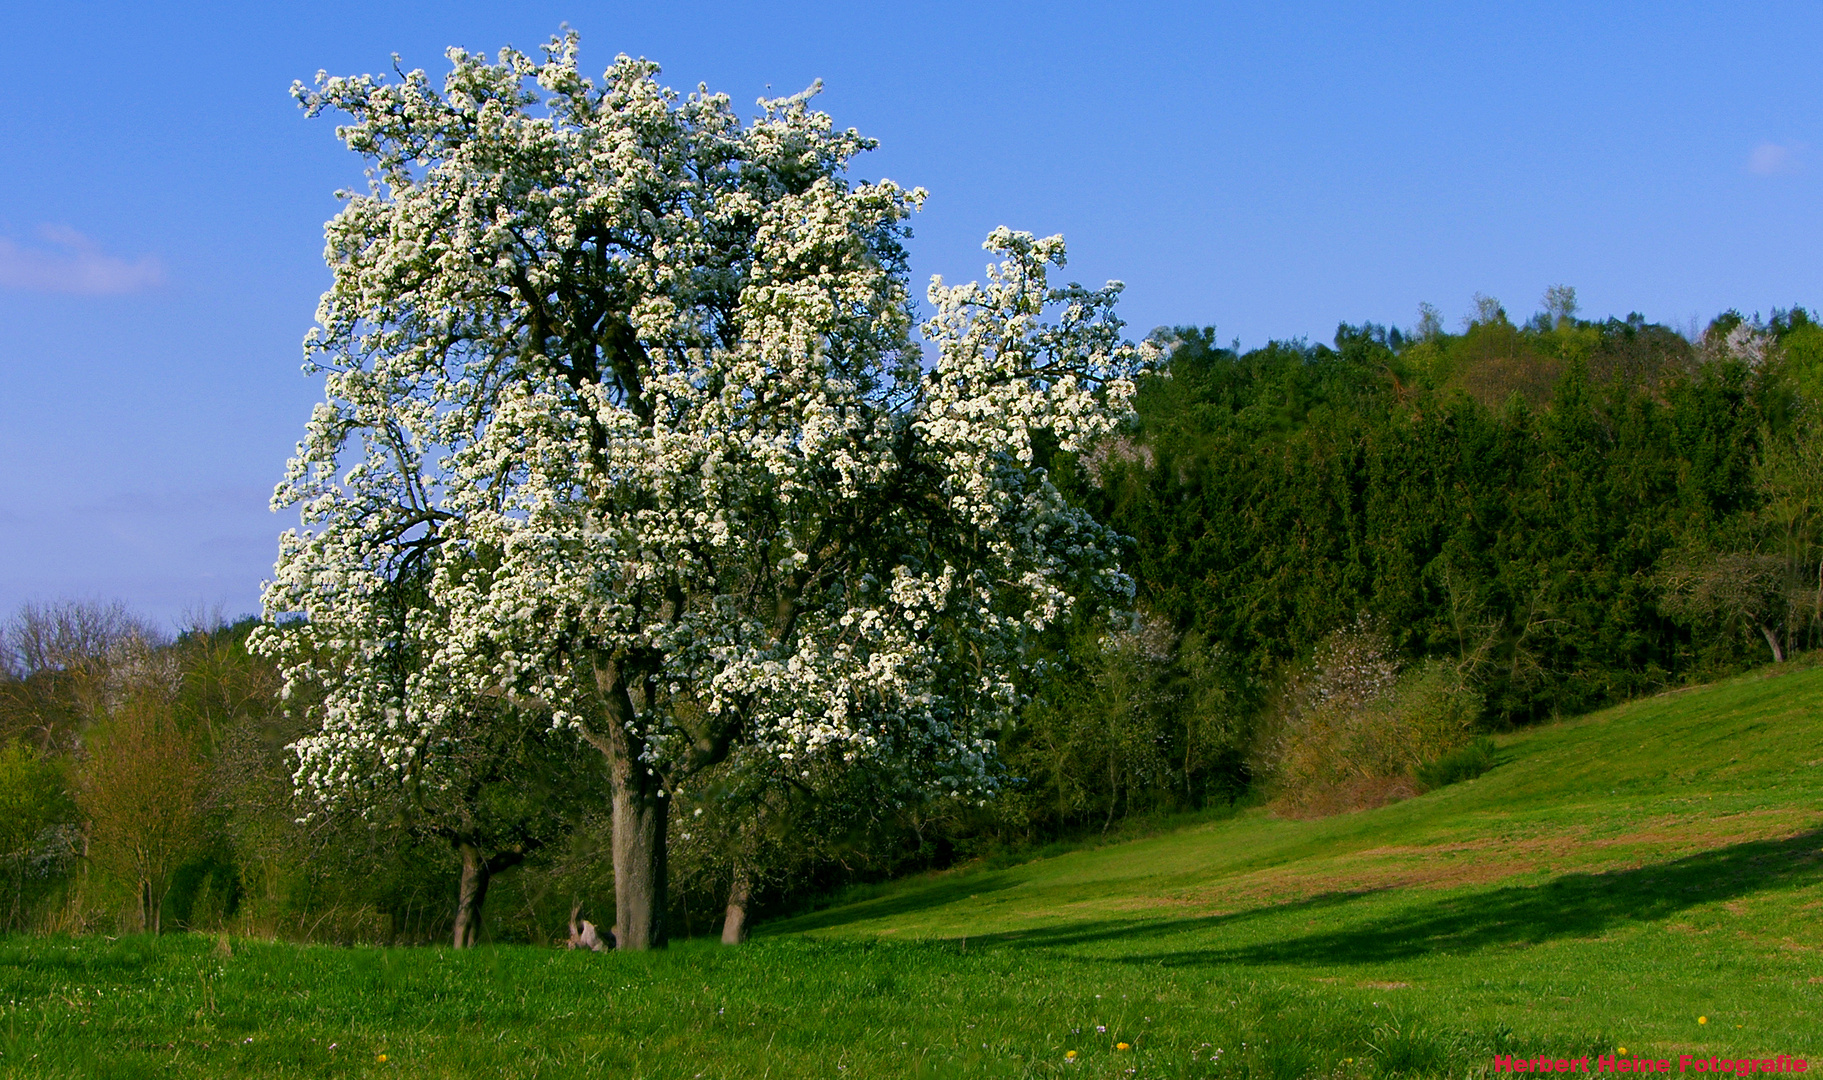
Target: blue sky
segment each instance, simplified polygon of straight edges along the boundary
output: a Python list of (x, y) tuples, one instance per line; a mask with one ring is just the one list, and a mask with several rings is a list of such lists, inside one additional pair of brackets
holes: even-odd
[(1162, 324), (1216, 324), (1222, 339), (1329, 338), (1339, 320), (1411, 324), (1423, 300), (1457, 321), (1482, 291), (1524, 318), (1550, 284), (1575, 285), (1587, 315), (1644, 313), (1679, 326), (1724, 310), (1823, 305), (1823, 66), (1815, 62), (1823, 5), (1479, 4), (766, 5), (565, 3), (25, 5), (0, 5), (0, 361), (0, 614), (30, 600), (115, 597), (168, 624), (197, 609), (253, 612), (284, 521), (265, 505), (320, 387), (299, 373), (300, 343), (326, 281), (320, 234), (336, 188), (360, 184), (360, 163), (335, 143), (332, 120), (305, 121), (287, 94), (293, 78), (387, 70), (392, 58), (440, 74), (444, 47), (534, 49), (566, 21), (582, 33), (586, 67), (599, 71), (619, 52), (655, 58), (680, 89), (702, 82), (743, 102), (825, 80), (822, 108), (883, 143), (859, 172), (927, 187), (932, 195), (915, 227), (914, 275), (978, 276), (981, 237), (998, 224), (1069, 238), (1071, 278), (1127, 281), (1124, 313), (1136, 335)]

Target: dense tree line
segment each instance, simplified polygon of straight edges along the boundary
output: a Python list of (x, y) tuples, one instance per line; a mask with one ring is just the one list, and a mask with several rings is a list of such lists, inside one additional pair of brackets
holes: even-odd
[[(1507, 723), (1583, 708), (1674, 679), (1694, 668), (1738, 658), (1738, 641), (1697, 636), (1657, 610), (1653, 574), (1668, 551), (1728, 548), (1745, 543), (1759, 502), (1753, 466), (1785, 406), (1778, 384), (1732, 356), (1703, 364), (1683, 339), (1631, 322), (1528, 332), (1498, 322), (1407, 346), (1374, 327), (1343, 328), (1333, 349), (1274, 346), (1241, 357), (1188, 333), (1147, 408), (1146, 459), (1109, 462), (1105, 510), (1133, 540), (1134, 564), (1154, 609), (1224, 645), (1263, 677), (1362, 612), (1383, 618), (1407, 655), (1480, 655), (1493, 716)], [(1560, 371), (1546, 384), (1535, 373)]]
[[(1126, 819), (1263, 798), (1289, 813), (1324, 813), (1399, 797), (1473, 769), (1475, 736), (1782, 659), (1818, 646), (1823, 629), (1823, 330), (1800, 308), (1755, 321), (1728, 312), (1694, 340), (1642, 319), (1578, 321), (1570, 293), (1554, 289), (1543, 314), (1519, 325), (1490, 300), (1460, 334), (1427, 315), (1415, 331), (1343, 325), (1330, 346), (1282, 341), (1244, 352), (1197, 328), (1160, 336), (1170, 362), (1139, 389), (1137, 425), (1085, 454), (1050, 451), (1050, 470), (1070, 498), (1127, 537), (1136, 611), (1094, 611), (1048, 633), (1018, 720), (999, 735), (1000, 796), (988, 803), (935, 799), (865, 769), (788, 770), (740, 753), (702, 775), (673, 810), (672, 922), (687, 934), (721, 927), (724, 909), (780, 911), (837, 887), (1011, 845), (1109, 831)], [(613, 894), (600, 770), (568, 751), (535, 705), (491, 699), (493, 740), (440, 760), (437, 784), (381, 781), (355, 811), (316, 804), (294, 791), (291, 746), (318, 722), (307, 697), (281, 701), (277, 670), (245, 647), (252, 623), (199, 625), (169, 640), (119, 607), (68, 604), (23, 609), (5, 625), (0, 700), (0, 914), (6, 927), (66, 931), (186, 928), (328, 940), (562, 939), (578, 911), (608, 922)]]
[[(1354, 694), (1360, 666), (1319, 661), (1352, 648), (1388, 667), (1374, 707), (1400, 730), (1446, 729), (1424, 753), (1441, 756), (1479, 729), (1498, 729), (1568, 714), (1818, 646), (1823, 626), (1823, 480), (1815, 422), (1823, 379), (1823, 330), (1798, 308), (1761, 322), (1726, 312), (1695, 341), (1642, 319), (1576, 320), (1572, 291), (1547, 294), (1547, 311), (1519, 326), (1488, 299), (1461, 334), (1445, 333), (1429, 310), (1414, 334), (1369, 324), (1339, 327), (1333, 346), (1278, 342), (1246, 352), (1220, 346), (1209, 328), (1174, 331), (1168, 370), (1140, 389), (1136, 432), (1060, 469), (1074, 469), (1076, 495), (1127, 536), (1146, 629), (1100, 636), (1090, 630), (1002, 748), (1030, 794), (1027, 833), (1068, 832), (1139, 809), (1193, 807), (1249, 789), (1287, 798), (1285, 729), (1308, 723), (1317, 699)], [(1088, 744), (1068, 733), (1121, 716), (1124, 730)], [(1335, 742), (1339, 776), (1345, 744), (1359, 751), (1367, 732)], [(1123, 641), (1174, 642), (1137, 650)]]

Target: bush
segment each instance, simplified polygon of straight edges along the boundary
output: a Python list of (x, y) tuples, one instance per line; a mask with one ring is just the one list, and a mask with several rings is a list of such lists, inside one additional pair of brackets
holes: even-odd
[(1491, 769), (1495, 763), (1495, 744), (1489, 736), (1480, 736), (1469, 743), (1420, 766), (1416, 772), (1416, 778), (1427, 789), (1434, 789), (1477, 777)]
[(1482, 710), (1482, 698), (1453, 665), (1434, 659), (1402, 672), (1383, 633), (1365, 621), (1326, 636), (1308, 662), (1293, 670), (1270, 713), (1256, 755), (1256, 770), (1269, 777), (1277, 808), (1290, 816), (1310, 817), (1378, 806), (1419, 793), (1416, 771), (1462, 746), (1472, 735)]

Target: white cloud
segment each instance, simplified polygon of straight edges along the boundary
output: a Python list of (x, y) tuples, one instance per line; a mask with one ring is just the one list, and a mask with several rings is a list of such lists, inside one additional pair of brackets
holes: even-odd
[(1803, 143), (1783, 144), (1765, 142), (1754, 148), (1748, 158), (1747, 169), (1757, 175), (1775, 175), (1797, 172), (1800, 166), (1799, 153), (1806, 148)]
[(42, 292), (87, 295), (123, 294), (142, 291), (163, 284), (165, 277), (163, 266), (157, 259), (146, 255), (134, 260), (103, 252), (95, 242), (76, 230), (61, 226), (45, 225), (37, 233), (43, 243), (26, 246), (0, 236), (0, 288)]

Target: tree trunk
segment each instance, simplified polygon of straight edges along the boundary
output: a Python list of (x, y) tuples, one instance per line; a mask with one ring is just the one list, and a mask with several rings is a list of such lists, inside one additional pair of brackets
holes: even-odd
[(745, 863), (736, 863), (727, 904), (721, 940), (724, 945), (736, 945), (746, 940), (748, 931), (747, 917), (752, 885), (751, 875)]
[(655, 779), (646, 774), (642, 763), (634, 759), (628, 771), (641, 775), (624, 777), (618, 761), (612, 770), (612, 844), (616, 900), (615, 925), (618, 948), (636, 950), (663, 948), (666, 944), (665, 912), (668, 892), (666, 846), (667, 804)]
[(478, 943), (481, 926), (484, 901), (491, 875), (491, 867), (475, 844), (465, 841), (458, 841), (457, 846), (462, 858), (462, 867), (454, 932), (454, 948), (461, 949), (472, 947)]
[(668, 803), (660, 779), (643, 758), (646, 747), (638, 729), (638, 721), (619, 661), (602, 657), (596, 661), (594, 673), (605, 714), (603, 730), (588, 737), (608, 758), (612, 816), (612, 850), (616, 899), (615, 928), (617, 949), (642, 951), (666, 946), (665, 916), (668, 897), (666, 838)]
[(1761, 623), (1760, 628), (1772, 651), (1774, 663), (1782, 663), (1784, 659), (1783, 653), (1777, 636), (1773, 629)]
[(161, 891), (161, 882), (155, 877), (142, 878), (141, 891), (142, 929), (156, 936), (162, 933), (162, 903), (169, 891), (169, 885), (163, 885)]

